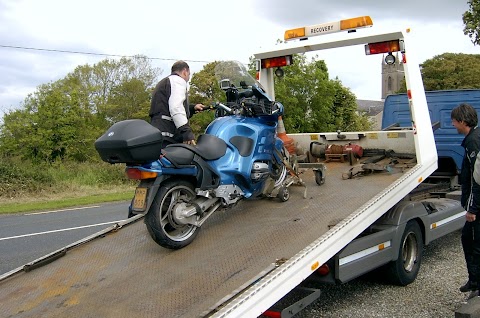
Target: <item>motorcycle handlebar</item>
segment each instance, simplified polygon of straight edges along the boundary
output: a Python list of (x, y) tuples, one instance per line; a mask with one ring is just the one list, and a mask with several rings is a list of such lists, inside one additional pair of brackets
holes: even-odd
[(228, 112), (228, 113), (232, 113), (232, 109), (225, 105), (221, 103), (217, 103), (216, 106), (221, 108)]

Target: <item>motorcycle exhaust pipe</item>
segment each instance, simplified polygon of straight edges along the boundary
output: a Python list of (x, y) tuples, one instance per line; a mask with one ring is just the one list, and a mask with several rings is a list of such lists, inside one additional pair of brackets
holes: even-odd
[(213, 206), (208, 213), (203, 216), (205, 217), (203, 217), (197, 222), (196, 226), (199, 227), (206, 221), (208, 217), (210, 217), (213, 213), (214, 212), (221, 206), (221, 202), (219, 202)]
[[(219, 200), (218, 198), (209, 198), (211, 199), (206, 199), (200, 202), (198, 200), (193, 203), (182, 203), (175, 206), (173, 213), (176, 222), (180, 224), (191, 224), (199, 227), (202, 223), (199, 223), (211, 214), (210, 210), (207, 215), (203, 216), (200, 220), (197, 220), (196, 215), (201, 215)], [(220, 203), (217, 204), (220, 205)]]

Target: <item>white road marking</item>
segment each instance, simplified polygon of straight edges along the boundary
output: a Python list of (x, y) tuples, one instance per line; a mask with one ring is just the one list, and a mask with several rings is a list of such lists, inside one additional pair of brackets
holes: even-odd
[(114, 221), (89, 225), (82, 226), (69, 228), (56, 230), (47, 231), (43, 232), (33, 233), (15, 236), (0, 238), (0, 241), (14, 239), (18, 238), (34, 236), (59, 232), (69, 231), (79, 229), (93, 227), (117, 223), (122, 221), (124, 220), (117, 220), (119, 221)]
[(96, 208), (101, 207), (99, 206), (89, 206), (87, 207), (81, 207), (73, 208), (58, 210), (46, 211), (40, 212), (28, 213), (23, 215), (33, 215), (44, 214), (60, 212), (69, 211), (85, 209)]

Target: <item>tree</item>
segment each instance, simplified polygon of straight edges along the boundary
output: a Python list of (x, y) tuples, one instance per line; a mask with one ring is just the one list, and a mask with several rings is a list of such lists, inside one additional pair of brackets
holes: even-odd
[[(470, 89), (480, 88), (480, 55), (473, 54), (453, 53), (444, 53), (427, 60), (421, 64), (421, 71), (424, 87), (426, 91), (437, 90)], [(406, 87), (405, 80), (403, 80), (399, 93), (406, 93)]]
[(150, 87), (144, 82), (137, 78), (133, 78), (124, 81), (112, 89), (105, 106), (105, 114), (110, 122), (117, 122), (126, 119), (130, 119), (134, 118), (139, 119), (149, 120), (148, 113), (149, 115), (151, 92)]
[(158, 78), (161, 73), (160, 69), (152, 67), (149, 60), (144, 56), (136, 56), (132, 58), (123, 57), (119, 60), (110, 59), (106, 59), (92, 66), (88, 65), (79, 66), (70, 74), (64, 79), (77, 85), (79, 90), (83, 94), (85, 103), (84, 107), (103, 118), (110, 124), (121, 120), (135, 118), (142, 118), (146, 119), (148, 117), (150, 98), (150, 93), (155, 85)]
[(357, 109), (356, 96), (351, 92), (349, 88), (343, 86), (340, 80), (337, 77), (333, 82), (335, 92), (332, 112), (334, 120), (333, 123), (333, 128), (337, 127), (336, 130), (347, 131), (360, 131), (369, 130), (371, 126), (367, 115), (357, 113)]
[(67, 157), (81, 161), (85, 161), (89, 155), (85, 153), (86, 149), (84, 144), (89, 140), (88, 135), (90, 131), (91, 116), (85, 114), (78, 102), (77, 92), (70, 90), (65, 90), (63, 83), (59, 81), (54, 83), (39, 86), (34, 94), (28, 96), (25, 101), (24, 109), (13, 111), (5, 115), (0, 137), (2, 149), (4, 153), (36, 161), (53, 161)]
[(469, 0), (468, 2), (469, 6), (469, 10), (464, 13), (462, 17), (463, 17), (463, 22), (465, 26), (464, 29), (464, 34), (469, 36), (471, 40), (474, 45), (480, 44), (480, 0)]
[[(200, 103), (206, 106), (208, 106), (217, 101), (224, 101), (225, 99), (224, 92), (220, 89), (218, 81), (215, 77), (215, 66), (220, 62), (217, 61), (206, 64), (201, 71), (194, 73), (190, 82), (189, 95), (189, 102), (195, 104)], [(214, 118), (214, 112), (209, 111), (194, 115), (190, 120), (190, 125), (195, 134), (202, 134), (205, 130), (210, 122), (212, 122)]]
[(285, 107), (285, 114), (283, 118), (287, 133), (300, 133), (324, 131), (324, 132), (340, 130), (345, 131), (352, 131), (365, 130), (371, 128), (365, 116), (357, 113), (356, 97), (350, 90), (344, 87), (338, 79), (333, 80), (329, 79), (328, 68), (323, 60), (317, 60), (318, 56), (313, 58), (308, 63), (304, 55), (294, 55), (294, 64), (284, 68), (285, 77), (275, 79), (275, 90), (276, 100), (282, 102)]
[(94, 160), (99, 158), (94, 148), (94, 141), (114, 122), (126, 119), (137, 118), (147, 119), (150, 102), (150, 93), (161, 70), (153, 68), (147, 58), (140, 56), (132, 58), (123, 58), (119, 60), (104, 60), (93, 66), (87, 65), (80, 66), (64, 78), (52, 83), (40, 85), (35, 92), (26, 98), (22, 109), (9, 112), (4, 115), (3, 124), (0, 128), (0, 146), (2, 153), (12, 156), (17, 156), (34, 161), (44, 161), (51, 162), (65, 159), (79, 161)]
[(422, 73), (424, 84), (426, 90), (464, 89), (471, 88), (480, 88), (480, 55), (474, 55), (458, 53), (445, 53), (425, 61), (422, 65)]

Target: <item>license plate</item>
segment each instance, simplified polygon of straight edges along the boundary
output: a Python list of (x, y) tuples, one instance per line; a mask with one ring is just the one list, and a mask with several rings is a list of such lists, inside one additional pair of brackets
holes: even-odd
[(135, 191), (135, 195), (133, 203), (133, 210), (140, 211), (144, 211), (146, 208), (146, 202), (147, 192), (147, 188), (139, 187), (137, 187)]

